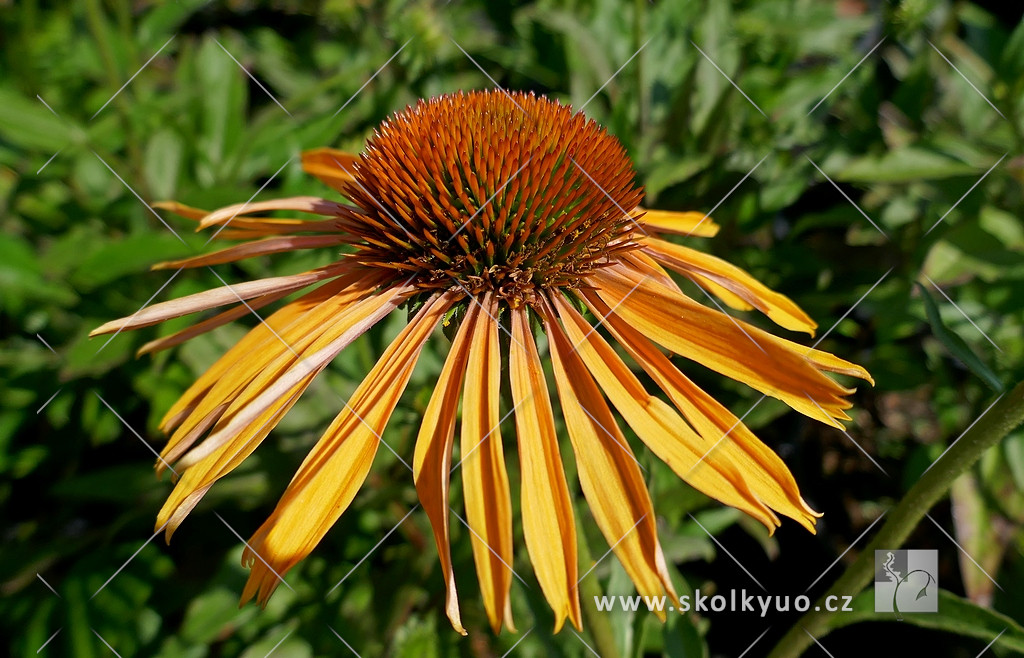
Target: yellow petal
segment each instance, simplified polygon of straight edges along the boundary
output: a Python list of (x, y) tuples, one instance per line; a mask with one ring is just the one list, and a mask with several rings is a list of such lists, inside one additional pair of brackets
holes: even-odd
[[(646, 371), (703, 439), (703, 450), (719, 451), (731, 461), (743, 475), (755, 495), (771, 508), (799, 522), (813, 532), (816, 515), (800, 496), (797, 483), (783, 461), (754, 435), (739, 419), (679, 371), (664, 354), (638, 332), (611, 312), (608, 306), (592, 291), (584, 291), (583, 295), (594, 313), (606, 318), (605, 323), (611, 333), (637, 363)], [(703, 463), (696, 468), (705, 468)]]
[(525, 542), (541, 588), (555, 615), (555, 633), (559, 632), (567, 615), (577, 629), (581, 629), (581, 614), (577, 588), (577, 552), (574, 516), (559, 449), (553, 414), (543, 370), (525, 308), (512, 309), (512, 339), (510, 343), (509, 365), (512, 399), (514, 406), (522, 477), (521, 492), (521, 507)]
[(313, 549), (349, 505), (365, 479), (378, 446), (379, 438), (408, 382), (424, 343), (452, 302), (452, 295), (445, 293), (430, 299), (392, 343), (354, 393), (345, 409), (339, 414), (305, 459), (272, 514), (255, 534), (243, 554), (243, 563), (252, 569), (243, 596), (243, 603), (255, 594), (263, 605), (279, 583), (278, 575), (282, 576)]
[(503, 617), (508, 628), (514, 631), (509, 595), (512, 577), (512, 519), (510, 493), (501, 440), (499, 406), (501, 362), (497, 320), (498, 305), (488, 292), (479, 302), (482, 308), (473, 330), (464, 390), (461, 447), (464, 498), (474, 559), (486, 612), (495, 634), (500, 632)]
[(454, 429), (462, 384), (465, 374), (471, 335), (479, 314), (479, 306), (471, 304), (454, 340), (422, 419), (416, 443), (413, 466), (415, 484), (420, 502), (430, 521), (446, 586), (446, 612), (455, 630), (463, 635), (468, 634), (462, 625), (451, 558), (449, 539), (449, 485)]
[(676, 211), (643, 209), (644, 214), (640, 221), (646, 231), (673, 233), (686, 236), (709, 237), (715, 236), (720, 228), (707, 214), (693, 211), (680, 212)]
[(588, 279), (601, 298), (616, 314), (646, 337), (672, 351), (778, 399), (808, 416), (837, 427), (842, 427), (836, 419), (844, 417), (842, 410), (852, 406), (844, 397), (852, 392), (823, 374), (800, 350), (807, 350), (777, 338), (753, 326), (697, 303), (676, 291), (659, 284), (645, 274), (642, 263), (633, 259), (628, 266), (622, 262), (596, 271)]
[[(209, 437), (185, 455), (179, 463), (185, 470), (158, 515), (157, 526), (161, 527), (170, 520), (167, 529), (168, 540), (184, 517), (178, 509), (192, 499), (195, 491), (205, 491), (218, 479), (228, 474), (251, 454), (287, 412), (320, 371), (345, 347), (399, 305), (410, 293), (412, 289), (396, 287), (339, 310), (324, 323), (329, 328), (314, 339), (296, 343), (296, 352), (284, 351), (230, 403)], [(183, 441), (165, 452), (167, 461), (173, 461), (188, 445)]]
[[(806, 313), (787, 297), (769, 289), (745, 271), (717, 257), (680, 245), (654, 238), (643, 238), (644, 251), (657, 261), (682, 274), (695, 278), (698, 285), (713, 283), (712, 291), (718, 294), (723, 287), (729, 294), (720, 297), (730, 305), (745, 310), (752, 306), (766, 315), (782, 327), (797, 331), (804, 331), (812, 335), (817, 326)], [(739, 306), (733, 300), (737, 297), (743, 301)]]
[(302, 164), (304, 171), (316, 177), (329, 186), (340, 192), (344, 192), (344, 184), (353, 181), (354, 166), (358, 162), (359, 156), (331, 148), (318, 148), (302, 152)]
[[(554, 317), (548, 312), (544, 323), (549, 339), (549, 348), (562, 410), (576, 460), (581, 486), (598, 526), (642, 596), (660, 596), (664, 591), (677, 600), (657, 536), (656, 518), (638, 463), (595, 383), (577, 354), (572, 349)], [(664, 611), (658, 614), (664, 620)]]
[[(770, 529), (779, 525), (778, 517), (750, 489), (743, 476), (723, 452), (702, 449), (703, 440), (663, 401), (649, 394), (613, 349), (564, 298), (559, 295), (552, 300), (562, 322), (567, 337), (604, 393), (641, 440), (678, 475), (700, 491), (757, 519)], [(709, 468), (695, 468), (704, 463)]]

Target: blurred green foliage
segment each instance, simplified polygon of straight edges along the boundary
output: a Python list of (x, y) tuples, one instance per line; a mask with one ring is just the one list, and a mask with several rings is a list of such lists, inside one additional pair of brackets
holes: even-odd
[[(556, 0), (446, 3), (349, 0), (206, 3), (84, 0), (73, 4), (7, 3), (0, 14), (0, 316), (4, 378), (0, 410), (0, 497), (5, 521), (0, 578), (0, 630), (16, 656), (33, 654), (49, 639), (49, 655), (134, 655), (183, 656), (344, 655), (346, 642), (362, 656), (532, 655), (587, 656), (591, 629), (551, 636), (552, 619), (519, 546), (513, 602), (521, 634), (495, 637), (486, 628), (465, 530), (453, 523), (453, 555), (469, 638), (457, 636), (444, 619), (442, 583), (427, 519), (415, 507), (411, 475), (396, 455), (384, 449), (356, 503), (312, 556), (293, 570), (266, 610), (235, 605), (244, 581), (240, 541), (260, 525), (311, 444), (402, 323), (397, 316), (359, 341), (323, 374), (258, 453), (215, 488), (167, 546), (151, 535), (153, 518), (170, 486), (150, 474), (159, 418), (189, 383), (244, 332), (241, 322), (152, 358), (131, 358), (143, 340), (181, 325), (88, 341), (89, 329), (142, 306), (222, 284), (207, 270), (149, 273), (153, 262), (197, 253), (206, 242), (183, 221), (146, 208), (147, 201), (172, 198), (206, 209), (255, 198), (330, 193), (297, 166), (300, 150), (329, 144), (356, 151), (381, 119), (421, 97), (492, 85), (537, 91), (581, 107), (626, 144), (653, 208), (712, 210), (724, 231), (701, 246), (748, 269), (801, 304), (828, 334), (821, 347), (868, 367), (878, 384), (858, 391), (847, 435), (811, 424), (751, 391), (687, 365), (696, 380), (735, 410), (787, 459), (811, 504), (826, 514), (815, 537), (788, 523), (775, 536), (697, 494), (643, 451), (665, 551), (680, 590), (753, 586), (694, 518), (774, 592), (801, 593), (985, 409), (994, 392), (1024, 375), (1024, 156), (1024, 29), (1011, 8), (936, 0), (884, 4), (858, 1), (638, 2)], [(913, 641), (930, 655), (975, 655), (998, 631), (999, 620), (1024, 617), (1024, 433), (1012, 434), (955, 487), (948, 506), (932, 514), (972, 557), (967, 558), (936, 527), (920, 527), (913, 546), (940, 549), (942, 586), (965, 612), (927, 632), (886, 624), (864, 637), (855, 625), (824, 641), (836, 655), (861, 655), (879, 636)], [(651, 614), (609, 614), (622, 655), (740, 653), (772, 623), (755, 654), (793, 620), (678, 615), (662, 626)], [(442, 339), (429, 347), (384, 438), (405, 460), (446, 348)], [(228, 283), (322, 265), (331, 253), (277, 255), (216, 269)], [(609, 557), (590, 574), (608, 594), (633, 593), (623, 569)], [(595, 560), (608, 550), (581, 503), (577, 518)], [(990, 651), (1010, 652), (1016, 629)], [(853, 440), (886, 470), (876, 469)]]

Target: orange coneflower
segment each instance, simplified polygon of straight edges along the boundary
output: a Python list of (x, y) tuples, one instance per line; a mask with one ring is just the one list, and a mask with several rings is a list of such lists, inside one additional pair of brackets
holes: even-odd
[[(453, 330), (452, 344), (420, 426), (414, 454), (414, 484), (432, 525), (447, 590), (447, 615), (463, 634), (449, 547), (449, 480), (456, 423), (461, 400), (460, 453), (467, 521), (487, 616), (495, 631), (513, 626), (509, 601), (513, 556), (512, 510), (499, 415), (502, 363), (507, 362), (522, 482), (521, 513), (526, 547), (559, 629), (566, 617), (580, 627), (575, 522), (549, 391), (533, 326), (545, 333), (555, 386), (583, 490), (597, 524), (642, 595), (675, 595), (656, 533), (655, 515), (640, 470), (612, 408), (650, 449), (693, 487), (775, 528), (783, 514), (813, 531), (816, 513), (804, 502), (786, 465), (727, 410), (685, 376), (662, 350), (681, 355), (781, 400), (809, 417), (840, 427), (851, 391), (831, 380), (826, 371), (870, 379), (866, 370), (829, 354), (797, 345), (691, 300), (667, 271), (679, 272), (735, 309), (758, 309), (784, 328), (812, 333), (816, 325), (796, 305), (732, 264), (664, 239), (665, 234), (712, 236), (719, 228), (703, 214), (643, 210), (631, 163), (619, 143), (598, 125), (557, 102), (522, 93), (471, 92), (424, 100), (383, 122), (359, 157), (324, 148), (303, 155), (303, 166), (351, 202), (304, 197), (240, 205), (209, 212), (171, 203), (162, 206), (242, 243), (207, 255), (158, 265), (163, 268), (198, 267), (296, 249), (331, 248), (343, 251), (332, 264), (309, 272), (242, 283), (158, 304), (95, 330), (104, 333), (149, 326), (174, 317), (238, 303), (233, 308), (142, 347), (141, 354), (171, 347), (302, 289), (320, 285), (266, 318), (202, 375), (169, 411), (160, 426), (172, 434), (157, 464), (158, 472), (173, 463), (180, 476), (156, 523), (170, 536), (212, 485), (252, 453), (320, 371), (346, 346), (402, 304), (416, 311), (300, 466), (272, 514), (253, 536), (242, 560), (252, 569), (242, 599), (266, 602), (284, 573), (311, 551), (349, 505), (368, 474), (381, 434), (401, 396), (423, 346), (441, 320)], [(603, 335), (601, 325), (665, 393), (671, 404), (650, 393)], [(251, 216), (270, 210), (300, 211), (328, 217), (318, 221)]]

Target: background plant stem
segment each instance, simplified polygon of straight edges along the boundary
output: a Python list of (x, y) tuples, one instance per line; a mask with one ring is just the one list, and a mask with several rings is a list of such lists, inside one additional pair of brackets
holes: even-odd
[(855, 596), (870, 582), (874, 571), (874, 550), (899, 548), (926, 514), (945, 494), (955, 480), (981, 457), (986, 450), (994, 445), (1024, 421), (1024, 382), (1020, 382), (1006, 394), (928, 470), (889, 513), (884, 525), (851, 565), (835, 583), (816, 603), (817, 611), (812, 607), (787, 633), (770, 654), (768, 658), (797, 658), (813, 641), (812, 637), (819, 638), (829, 632), (831, 619), (837, 613), (826, 610), (825, 601), (826, 596)]

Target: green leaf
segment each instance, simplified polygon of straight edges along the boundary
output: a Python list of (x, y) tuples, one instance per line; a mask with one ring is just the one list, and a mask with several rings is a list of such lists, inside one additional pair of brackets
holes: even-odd
[[(924, 628), (943, 631), (988, 642), (999, 635), (993, 646), (1024, 653), (1024, 627), (1009, 617), (993, 610), (979, 606), (940, 588), (938, 592), (938, 613), (908, 613), (903, 615), (903, 622)], [(846, 612), (832, 616), (831, 628), (835, 629), (863, 622), (895, 621), (893, 612), (874, 612), (874, 588), (869, 588), (857, 596), (852, 603), (853, 612)]]
[(948, 329), (942, 321), (938, 307), (934, 299), (923, 285), (917, 282), (925, 306), (926, 314), (934, 336), (960, 361), (994, 390), (999, 391), (1003, 390), (1003, 384), (995, 373), (975, 354), (961, 337)]
[(908, 147), (887, 152), (882, 155), (870, 155), (855, 159), (836, 175), (836, 179), (841, 181), (867, 183), (873, 182), (900, 183), (915, 181), (923, 179), (940, 179), (979, 174), (978, 167), (954, 159), (942, 154), (917, 147)]

